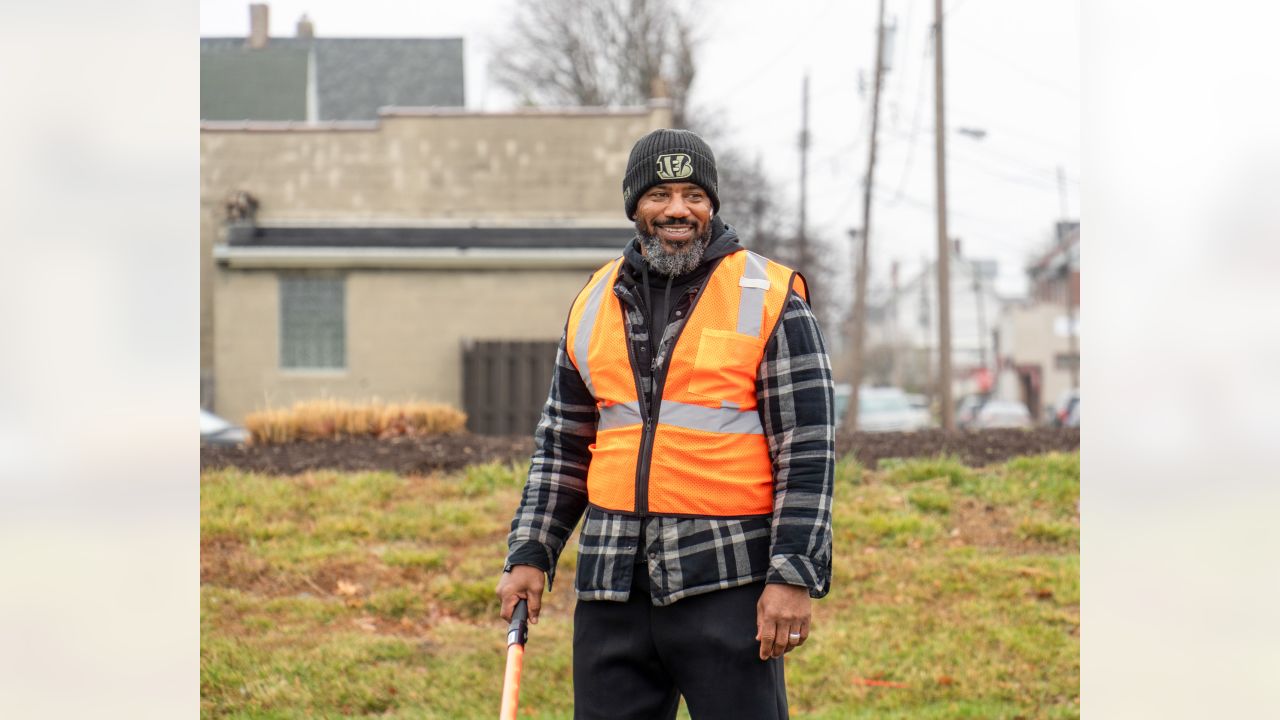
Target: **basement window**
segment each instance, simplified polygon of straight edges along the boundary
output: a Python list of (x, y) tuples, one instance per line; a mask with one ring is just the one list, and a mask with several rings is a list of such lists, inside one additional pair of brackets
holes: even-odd
[(337, 276), (323, 276), (303, 274), (282, 274), (279, 278), (280, 314), (280, 368), (285, 369), (346, 369), (345, 343), (345, 278)]

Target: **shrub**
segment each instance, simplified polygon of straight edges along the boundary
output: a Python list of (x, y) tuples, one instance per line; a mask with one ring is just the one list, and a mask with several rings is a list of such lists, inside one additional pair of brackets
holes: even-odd
[(385, 404), (377, 401), (358, 405), (334, 399), (324, 399), (296, 403), (290, 409), (268, 409), (248, 414), (244, 423), (254, 444), (275, 444), (301, 440), (313, 440), (346, 437), (378, 437), (413, 436), (454, 433), (463, 430), (467, 419), (465, 413), (446, 405), (420, 402)]

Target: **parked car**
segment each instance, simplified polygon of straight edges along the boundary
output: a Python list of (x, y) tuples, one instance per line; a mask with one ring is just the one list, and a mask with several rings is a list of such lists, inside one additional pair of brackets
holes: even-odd
[(972, 427), (979, 428), (1028, 428), (1032, 426), (1032, 419), (1029, 411), (1023, 403), (1014, 401), (1002, 400), (990, 400), (981, 407), (973, 421)]
[(1066, 389), (1059, 397), (1057, 401), (1053, 406), (1053, 415), (1051, 419), (1051, 424), (1056, 427), (1065, 427), (1072, 410), (1079, 402), (1079, 389)]
[(859, 392), (858, 430), (868, 432), (913, 431), (933, 426), (932, 419), (928, 411), (913, 407), (904, 391), (895, 387), (864, 387)]
[(248, 431), (202, 408), (200, 412), (200, 439), (202, 444), (223, 445), (233, 445), (247, 442), (249, 438)]
[(928, 412), (930, 405), (928, 398), (924, 394), (908, 393), (905, 396), (909, 404), (914, 408)]

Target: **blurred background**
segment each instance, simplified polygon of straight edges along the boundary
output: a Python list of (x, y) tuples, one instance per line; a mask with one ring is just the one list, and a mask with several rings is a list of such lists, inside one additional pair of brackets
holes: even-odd
[[(474, 433), (528, 433), (536, 422), (568, 304), (591, 270), (616, 255), (632, 234), (619, 195), (630, 144), (654, 127), (688, 127), (706, 136), (718, 156), (723, 217), (749, 247), (797, 267), (809, 278), (838, 379), (842, 420), (855, 383), (878, 390), (859, 395), (857, 426), (867, 430), (1079, 424), (1080, 292), (1078, 10), (1074, 3), (954, 2), (945, 7), (945, 137), (937, 138), (933, 4), (918, 0), (866, 3), (671, 2), (634, 0), (436, 3), (241, 2), (206, 0), (200, 4), (201, 406), (236, 425), (255, 411), (321, 396), (352, 400), (429, 400), (462, 408)], [(939, 218), (945, 217), (947, 297), (939, 292)], [(946, 204), (939, 211), (939, 156), (945, 158)], [(944, 366), (942, 314), (950, 321)]]

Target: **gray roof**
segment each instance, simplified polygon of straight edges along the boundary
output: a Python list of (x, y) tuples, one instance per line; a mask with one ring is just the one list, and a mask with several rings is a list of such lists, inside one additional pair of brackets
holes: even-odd
[(314, 52), (314, 62), (317, 120), (374, 120), (379, 106), (424, 106), (463, 107), (464, 100), (463, 38), (270, 38), (267, 48), (249, 50), (243, 37), (201, 37), (201, 120), (306, 120), (307, 61)]
[(304, 247), (463, 248), (615, 248), (620, 252), (634, 234), (629, 228), (615, 226), (607, 227), (307, 227), (266, 227), (246, 225), (230, 225), (227, 244), (236, 247)]
[(288, 120), (303, 121), (307, 119), (306, 93), (308, 53), (304, 48), (269, 47), (258, 51), (202, 53), (200, 70), (201, 82), (200, 118), (208, 120)]

